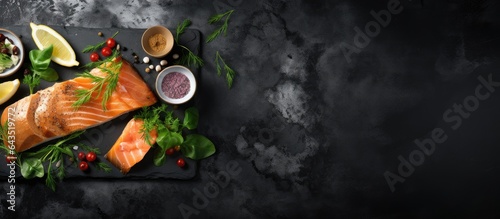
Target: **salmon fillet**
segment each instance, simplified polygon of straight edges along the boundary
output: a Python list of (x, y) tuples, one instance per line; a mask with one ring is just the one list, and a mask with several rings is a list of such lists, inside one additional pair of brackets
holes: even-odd
[[(156, 103), (157, 99), (141, 77), (129, 63), (121, 59), (122, 64), (116, 89), (108, 100), (105, 111), (103, 110), (102, 103), (102, 95), (97, 99), (97, 92), (93, 93), (93, 98), (88, 102), (78, 108), (73, 107), (72, 104), (78, 99), (76, 95), (76, 90), (81, 89), (90, 89), (94, 84), (91, 79), (82, 77), (77, 77), (71, 80), (65, 81), (60, 83), (56, 83), (51, 87), (41, 90), (34, 94), (26, 97), (5, 108), (0, 119), (2, 125), (9, 119), (8, 108), (15, 108), (15, 114), (10, 116), (15, 122), (15, 147), (17, 152), (22, 152), (42, 143), (52, 139), (65, 136), (77, 131), (83, 130), (109, 121), (125, 113)], [(107, 73), (102, 72), (100, 69), (96, 68), (89, 73), (96, 76), (105, 77)]]
[(144, 123), (142, 119), (131, 119), (128, 123), (120, 136), (110, 150), (106, 153), (104, 157), (111, 163), (119, 169), (124, 174), (128, 173), (132, 166), (133, 166), (142, 160), (151, 147), (156, 141), (157, 135), (156, 128), (150, 132), (151, 139), (149, 145), (145, 140), (142, 133), (140, 131)]

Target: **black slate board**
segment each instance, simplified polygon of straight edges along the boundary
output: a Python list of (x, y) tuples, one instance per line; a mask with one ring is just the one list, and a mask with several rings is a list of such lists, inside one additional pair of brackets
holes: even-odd
[[(99, 148), (101, 152), (98, 159), (112, 167), (112, 172), (106, 173), (90, 165), (91, 170), (85, 173), (81, 171), (74, 165), (68, 165), (66, 178), (113, 178), (154, 179), (158, 178), (181, 179), (189, 179), (196, 176), (197, 162), (186, 158), (186, 166), (182, 169), (176, 165), (176, 160), (183, 155), (168, 157), (164, 166), (158, 167), (153, 164), (153, 149), (149, 150), (144, 159), (133, 167), (128, 174), (124, 175), (102, 156), (109, 150), (121, 133), (127, 123), (139, 111), (133, 111), (101, 125), (87, 130), (82, 136), (80, 142)], [(63, 36), (73, 48), (81, 67), (90, 61), (89, 54), (80, 52), (88, 45), (94, 45), (105, 40), (119, 30), (119, 34), (114, 38), (121, 47), (123, 58), (133, 64), (154, 93), (157, 74), (154, 70), (147, 74), (144, 69), (150, 65), (142, 63), (142, 58), (146, 56), (141, 46), (140, 40), (145, 29), (135, 29), (103, 28), (95, 29), (72, 27), (50, 26)], [(189, 28), (179, 39), (180, 43), (198, 54), (200, 50), (200, 31)], [(19, 26), (5, 27), (20, 36), (24, 46), (26, 54), (32, 49), (37, 48), (31, 36), (31, 27), (27, 26)], [(64, 67), (52, 62), (51, 66), (58, 72), (60, 77), (59, 82), (74, 78), (76, 73), (84, 71), (79, 67)], [(3, 113), (4, 108), (30, 94), (27, 85), (21, 84), (20, 88), (12, 99), (2, 105), (0, 109)], [(23, 68), (13, 75), (5, 78), (0, 78), (0, 82), (12, 80), (16, 78), (22, 80)], [(164, 59), (168, 61), (168, 67), (173, 63), (172, 54), (179, 53), (179, 49), (175, 47)], [(0, 165), (0, 178), (6, 178), (9, 173), (6, 165)], [(52, 86), (53, 83), (43, 81), (37, 90)], [(150, 57), (150, 64), (156, 65), (160, 64), (160, 59)], [(196, 102), (198, 94), (191, 101), (179, 107), (181, 109)], [(46, 145), (58, 141), (54, 140), (29, 150), (37, 150)], [(134, 54), (140, 57), (140, 63), (134, 63)], [(191, 69), (198, 80), (199, 69)], [(27, 55), (24, 65), (29, 67), (29, 59)], [(102, 32), (105, 36), (99, 37), (98, 32)], [(20, 176), (20, 170), (17, 168), (17, 176)]]

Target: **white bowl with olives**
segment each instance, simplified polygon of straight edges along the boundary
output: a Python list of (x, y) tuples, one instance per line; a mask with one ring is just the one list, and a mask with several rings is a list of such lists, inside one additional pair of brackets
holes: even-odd
[(11, 31), (6, 29), (0, 28), (0, 77), (6, 77), (11, 75), (18, 71), (21, 67), (24, 60), (25, 54), (23, 45), (21, 40), (16, 34)]

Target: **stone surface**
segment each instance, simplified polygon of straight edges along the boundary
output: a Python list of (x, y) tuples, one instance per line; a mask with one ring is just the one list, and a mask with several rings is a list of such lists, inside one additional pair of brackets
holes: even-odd
[[(434, 1), (417, 0), (335, 1), (278, 0), (266, 1), (179, 1), (97, 1), (93, 0), (47, 1), (25, 1), (3, 0), (0, 9), (0, 24), (5, 25), (25, 24), (31, 21), (38, 23), (93, 28), (144, 28), (158, 24), (173, 27), (187, 17), (205, 37), (217, 27), (206, 23), (209, 16), (231, 8), (236, 10), (230, 20), (227, 36), (203, 46), (203, 58), (206, 63), (202, 70), (199, 94), (203, 96), (198, 103), (201, 109), (199, 131), (214, 140), (218, 151), (216, 155), (199, 162), (198, 174), (191, 180), (69, 180), (59, 184), (57, 193), (52, 192), (40, 181), (17, 182), (16, 198), (17, 217), (95, 217), (114, 218), (122, 216), (156, 218), (393, 218), (498, 217), (500, 162), (498, 158), (500, 96), (496, 84), (486, 86), (488, 80), (499, 81), (499, 4), (492, 0)], [(228, 90), (223, 76), (217, 77), (213, 60), (217, 50), (238, 73), (232, 89)], [(388, 20), (382, 10), (393, 11), (390, 21), (378, 24), (372, 13)], [(2, 197), (1, 214), (8, 214), (7, 204)], [(4, 181), (0, 194), (8, 193), (8, 184)], [(418, 142), (427, 142), (426, 149), (420, 149)], [(227, 176), (228, 183), (222, 182), (224, 177), (217, 178), (217, 174)]]

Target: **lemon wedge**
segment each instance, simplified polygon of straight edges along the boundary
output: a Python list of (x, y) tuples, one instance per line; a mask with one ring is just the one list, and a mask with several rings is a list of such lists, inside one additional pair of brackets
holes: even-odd
[(21, 82), (17, 79), (14, 80), (1, 83), (0, 84), (0, 104), (2, 104), (6, 102), (8, 100), (15, 94), (19, 87), (20, 83)]
[(67, 41), (58, 33), (53, 29), (45, 25), (38, 25), (30, 22), (30, 26), (32, 30), (32, 37), (37, 47), (41, 50), (50, 46), (53, 45), (53, 51), (51, 60), (58, 64), (68, 67), (77, 66), (80, 64), (76, 61), (76, 57), (75, 53), (73, 49)]

